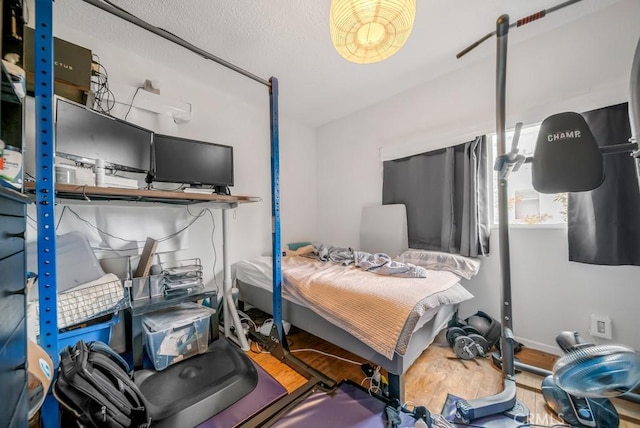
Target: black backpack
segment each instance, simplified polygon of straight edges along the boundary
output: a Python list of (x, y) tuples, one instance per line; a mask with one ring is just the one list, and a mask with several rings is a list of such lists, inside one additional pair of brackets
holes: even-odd
[(106, 428), (114, 428), (131, 427), (144, 428), (149, 426), (151, 421), (148, 415), (143, 397), (131, 377), (131, 370), (125, 360), (107, 345), (97, 341), (86, 343), (81, 340), (72, 347), (65, 347), (60, 354), (60, 365), (57, 378), (53, 388), (53, 394), (62, 406), (81, 427)]

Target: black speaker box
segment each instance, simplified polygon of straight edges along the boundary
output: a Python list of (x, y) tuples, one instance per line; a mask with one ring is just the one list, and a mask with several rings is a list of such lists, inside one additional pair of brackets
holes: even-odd
[[(83, 104), (86, 99), (86, 93), (90, 91), (92, 63), (92, 55), (91, 50), (54, 37), (54, 93), (70, 100)], [(34, 38), (35, 32), (32, 28), (24, 26), (24, 64), (27, 82), (27, 93), (32, 95), (34, 91)]]

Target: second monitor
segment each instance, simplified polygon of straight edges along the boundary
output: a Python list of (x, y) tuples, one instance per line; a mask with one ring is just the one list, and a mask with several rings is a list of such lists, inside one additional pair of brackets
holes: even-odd
[(159, 134), (153, 134), (153, 181), (189, 184), (194, 187), (211, 186), (215, 189), (216, 193), (229, 194), (228, 188), (234, 184), (233, 151), (233, 146), (223, 145)]

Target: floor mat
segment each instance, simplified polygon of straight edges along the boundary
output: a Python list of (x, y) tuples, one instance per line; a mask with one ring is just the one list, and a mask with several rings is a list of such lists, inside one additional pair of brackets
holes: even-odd
[[(522, 426), (522, 422), (518, 422), (509, 417), (502, 414), (497, 414), (473, 420), (469, 426), (477, 426), (487, 428), (514, 428)], [(447, 398), (443, 407), (441, 414), (446, 419), (451, 422), (457, 422), (455, 415), (456, 411), (456, 404), (461, 398), (451, 394), (447, 394)]]
[(210, 344), (207, 352), (188, 358), (161, 371), (147, 370), (136, 371), (135, 380), (145, 400), (150, 415), (157, 421), (155, 425), (159, 428), (192, 427), (221, 412), (252, 392), (258, 384), (258, 373), (252, 360), (242, 351), (223, 337)]
[(252, 360), (253, 363), (258, 373), (258, 383), (255, 389), (242, 399), (232, 405), (198, 426), (198, 428), (206, 428), (221, 427), (228, 428), (238, 426), (257, 413), (272, 404), (279, 399), (287, 395), (286, 389), (271, 376)]
[[(331, 394), (321, 391), (316, 391), (271, 426), (279, 428), (295, 427), (314, 428), (339, 427), (362, 428), (386, 428), (387, 418), (384, 410), (386, 403), (377, 397), (369, 395), (367, 391), (355, 384), (348, 382), (344, 382)], [(398, 427), (414, 427), (415, 419), (408, 414), (401, 414), (402, 423)]]

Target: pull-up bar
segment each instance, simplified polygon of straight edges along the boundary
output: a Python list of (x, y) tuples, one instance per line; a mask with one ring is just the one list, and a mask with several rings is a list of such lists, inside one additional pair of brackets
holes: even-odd
[(109, 5), (99, 0), (82, 0), (88, 3), (133, 24), (181, 46), (206, 59), (212, 60), (217, 63), (249, 78), (268, 87), (271, 87), (271, 82), (262, 78), (239, 67), (204, 50), (167, 31), (152, 25), (141, 19), (123, 10)]
[[(580, 1), (582, 0), (567, 0), (567, 1), (552, 7), (540, 11), (518, 20), (514, 23), (509, 24), (509, 28), (518, 27), (525, 25), (542, 18), (549, 14)], [(481, 38), (457, 54), (456, 57), (458, 59), (465, 55), (485, 41), (497, 34), (497, 31), (492, 31)]]

